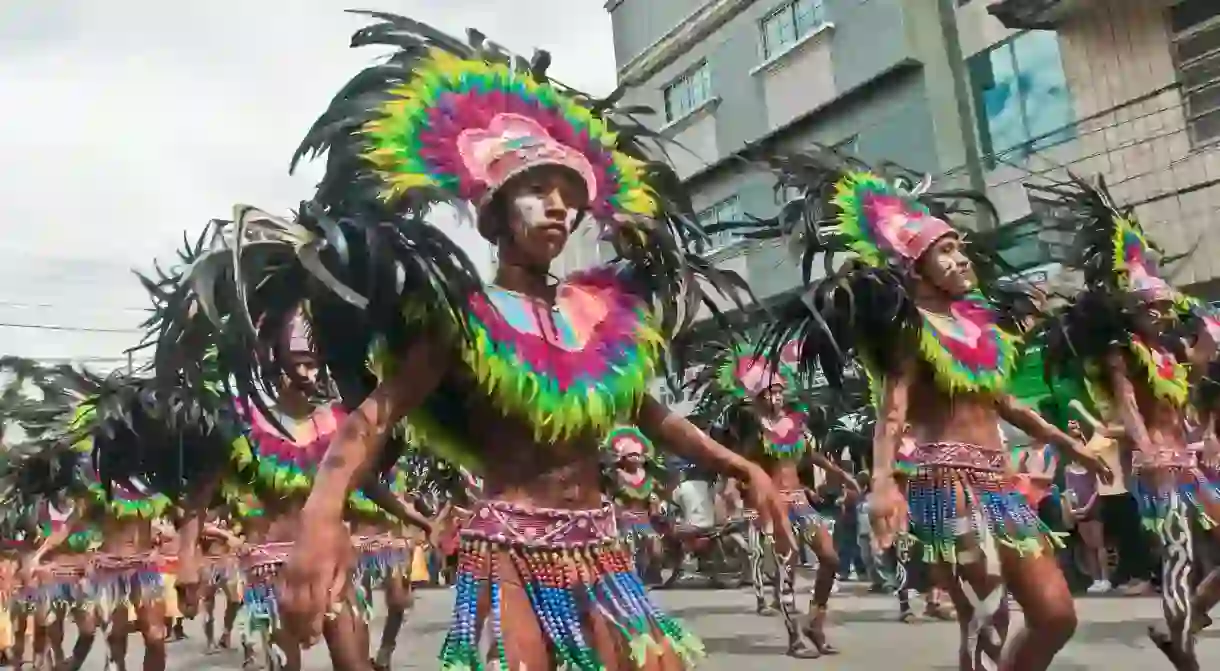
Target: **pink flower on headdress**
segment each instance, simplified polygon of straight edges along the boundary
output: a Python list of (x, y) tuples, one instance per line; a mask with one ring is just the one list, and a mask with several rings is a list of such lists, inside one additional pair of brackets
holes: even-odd
[(518, 114), (501, 113), (494, 116), (486, 128), (475, 128), (462, 131), (457, 138), (457, 146), (463, 164), (473, 179), (486, 185), (485, 197), (496, 191), (510, 179), (533, 167), (544, 165), (556, 165), (566, 167), (578, 174), (586, 184), (590, 203), (594, 202), (598, 192), (596, 174), (592, 165), (584, 155), (558, 141), (537, 121)]
[(803, 343), (798, 340), (792, 340), (785, 344), (780, 353), (780, 363), (787, 366), (796, 366), (800, 359)]
[(863, 208), (867, 223), (876, 238), (883, 242), (885, 247), (909, 261), (915, 261), (933, 244), (943, 236), (953, 232), (952, 228), (947, 222), (912, 207), (906, 199), (895, 195), (871, 193), (864, 196)]
[(749, 396), (756, 396), (772, 386), (786, 387), (786, 380), (770, 367), (765, 357), (756, 357), (748, 355), (740, 358), (736, 362), (734, 374)]
[(636, 438), (629, 434), (623, 434), (616, 437), (612, 446), (615, 453), (620, 459), (632, 456), (641, 456), (645, 454), (646, 450), (644, 445)]

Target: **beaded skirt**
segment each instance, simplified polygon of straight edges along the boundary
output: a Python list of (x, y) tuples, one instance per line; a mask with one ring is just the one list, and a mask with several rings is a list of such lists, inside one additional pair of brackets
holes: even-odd
[(617, 516), (618, 532), (621, 539), (630, 543), (637, 543), (642, 540), (657, 538), (659, 534), (653, 525), (651, 517), (647, 511), (633, 510), (617, 508)]
[(356, 575), (358, 583), (378, 586), (394, 575), (403, 575), (408, 572), (412, 556), (410, 545), (406, 539), (389, 533), (372, 536), (364, 536), (354, 539), (358, 555), (357, 571)]
[[(1176, 463), (1163, 461), (1152, 464), (1137, 464), (1134, 470), (1136, 476), (1133, 489), (1133, 493), (1137, 501), (1143, 526), (1150, 531), (1159, 533), (1171, 515), (1181, 512), (1193, 513), (1205, 529), (1212, 529), (1218, 523), (1207, 512), (1203, 501), (1220, 501), (1220, 484), (1208, 477), (1204, 471), (1185, 458)], [(1174, 503), (1179, 502), (1186, 508), (1182, 512)]]
[(811, 538), (817, 529), (827, 527), (826, 519), (816, 510), (810, 502), (804, 489), (784, 490), (779, 493), (787, 505), (789, 520), (793, 527), (793, 532), (802, 538)]
[(88, 575), (89, 561), (85, 556), (62, 556), (35, 570), (30, 582), (22, 587), (18, 595), (18, 601), (24, 610), (57, 609), (63, 607), (72, 607), (87, 603), (93, 598), (92, 590)]
[(908, 482), (908, 496), (912, 533), (923, 548), (924, 560), (930, 563), (958, 563), (964, 537), (973, 535), (975, 543), (966, 545), (977, 547), (990, 557), (999, 546), (1009, 547), (1022, 554), (1036, 555), (1045, 551), (1049, 545), (1062, 548), (1062, 542), (1038, 516), (1018, 489), (1016, 480), (1008, 471), (1008, 456), (1005, 452), (963, 443), (942, 442), (919, 445), (912, 456)]
[(126, 607), (163, 599), (165, 590), (166, 558), (152, 553), (144, 552), (133, 554), (98, 553), (93, 555), (90, 565), (90, 577), (93, 594), (105, 612), (117, 607)]
[(240, 569), (244, 584), (243, 605), (246, 615), (246, 626), (250, 632), (271, 631), (278, 629), (280, 620), (274, 582), (291, 551), (294, 543), (290, 541), (258, 544), (243, 547), (238, 554)]
[(480, 671), (485, 668), (479, 647), (480, 605), (484, 606), (489, 626), (492, 668), (510, 669), (504, 645), (503, 628), (513, 623), (502, 619), (502, 592), (516, 580), (504, 576), (518, 575), (539, 626), (549, 644), (553, 667), (583, 671), (597, 671), (608, 667), (603, 656), (617, 652), (594, 649), (586, 635), (586, 624), (594, 617), (602, 619), (622, 636), (636, 666), (643, 667), (649, 657), (669, 647), (689, 666), (703, 654), (702, 644), (676, 620), (664, 614), (652, 603), (619, 538), (613, 505), (593, 510), (529, 509), (502, 501), (481, 501), (461, 533), (453, 622), (440, 652), (441, 668), (447, 671)]

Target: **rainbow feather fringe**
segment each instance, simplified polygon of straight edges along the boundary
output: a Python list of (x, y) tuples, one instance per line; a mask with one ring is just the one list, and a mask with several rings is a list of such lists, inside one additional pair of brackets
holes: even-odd
[[(567, 350), (544, 338), (517, 330), (487, 298), (475, 297), (466, 314), (471, 339), (462, 341), (461, 357), (474, 374), (479, 386), (504, 414), (525, 419), (533, 429), (536, 441), (557, 441), (588, 433), (603, 434), (638, 408), (656, 372), (663, 340), (644, 301), (626, 291), (612, 269), (602, 268), (571, 276), (564, 285), (605, 310), (605, 318), (596, 324), (581, 348)], [(408, 414), (407, 425), (420, 442), (441, 457), (459, 464), (478, 467), (477, 461), (455, 432), (430, 415), (426, 405)], [(380, 347), (374, 352), (375, 370), (384, 376), (395, 362)]]
[(381, 196), (390, 201), (418, 188), (440, 190), (462, 200), (478, 203), (487, 186), (467, 172), (456, 142), (464, 130), (488, 127), (495, 114), (514, 113), (534, 119), (557, 141), (582, 153), (596, 171), (598, 197), (590, 206), (591, 214), (598, 220), (609, 221), (619, 212), (651, 217), (657, 210), (657, 202), (643, 181), (643, 163), (614, 149), (617, 139), (602, 119), (551, 84), (540, 84), (525, 73), (512, 71), (507, 65), (460, 58), (435, 48), (414, 67), (415, 76), (389, 92), (391, 98), (380, 106), (381, 116), (361, 128), (369, 149), (365, 155), (386, 185)]

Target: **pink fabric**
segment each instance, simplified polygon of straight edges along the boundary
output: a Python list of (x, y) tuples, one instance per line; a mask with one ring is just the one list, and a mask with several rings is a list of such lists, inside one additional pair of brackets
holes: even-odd
[(867, 221), (861, 223), (870, 227), (874, 238), (882, 242), (887, 249), (909, 261), (916, 261), (940, 238), (955, 230), (945, 221), (910, 207), (906, 200), (894, 195), (871, 193), (863, 197), (863, 207)]

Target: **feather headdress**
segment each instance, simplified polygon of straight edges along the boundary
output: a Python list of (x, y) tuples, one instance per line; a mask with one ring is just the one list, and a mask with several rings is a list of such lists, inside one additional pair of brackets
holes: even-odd
[(1149, 331), (1138, 316), (1148, 302), (1168, 302), (1179, 319), (1193, 322), (1197, 319), (1215, 321), (1207, 307), (1175, 289), (1161, 274), (1162, 263), (1171, 262), (1149, 238), (1131, 210), (1117, 206), (1102, 179), (1091, 182), (1072, 174), (1067, 181), (1048, 185), (1027, 184), (1031, 195), (1047, 205), (1045, 217), (1049, 225), (1072, 235), (1075, 242), (1065, 264), (1084, 275), (1084, 289), (1052, 313), (1042, 326), (1046, 333), (1045, 363), (1048, 377), (1070, 377), (1086, 380), (1095, 404), (1105, 405), (1109, 401), (1105, 377), (1101, 375), (1106, 357), (1118, 344), (1125, 344), (1133, 371), (1146, 371), (1148, 382), (1155, 394), (1174, 403), (1184, 403), (1190, 394), (1186, 368), (1175, 358), (1180, 346), (1177, 335)]
[[(1019, 307), (1030, 310), (1029, 287), (995, 281), (1010, 270), (984, 236), (966, 247), (982, 289), (955, 303), (952, 315), (942, 317), (920, 310), (908, 290), (913, 265), (939, 238), (959, 232), (948, 222), (951, 216), (964, 214), (996, 220), (996, 212), (985, 196), (967, 191), (931, 192), (930, 180), (890, 166), (875, 169), (830, 147), (816, 146), (801, 154), (769, 157), (767, 161), (777, 177), (777, 192), (799, 194), (785, 205), (776, 218), (745, 223), (742, 228), (751, 238), (789, 236), (798, 250), (807, 288), (801, 296), (777, 307), (761, 346), (773, 360), (792, 339), (802, 343), (799, 368), (808, 376), (818, 367), (834, 389), (843, 386), (843, 371), (852, 359), (861, 360), (874, 380), (894, 370), (901, 360), (916, 350), (932, 365), (945, 386), (955, 392), (990, 388), (1000, 383), (1015, 363), (1015, 342), (998, 325), (1016, 321)], [(977, 338), (956, 338), (945, 318), (979, 332)], [(821, 254), (826, 271), (824, 280), (812, 281), (812, 263)], [(840, 264), (837, 256), (845, 253), (849, 257)]]

